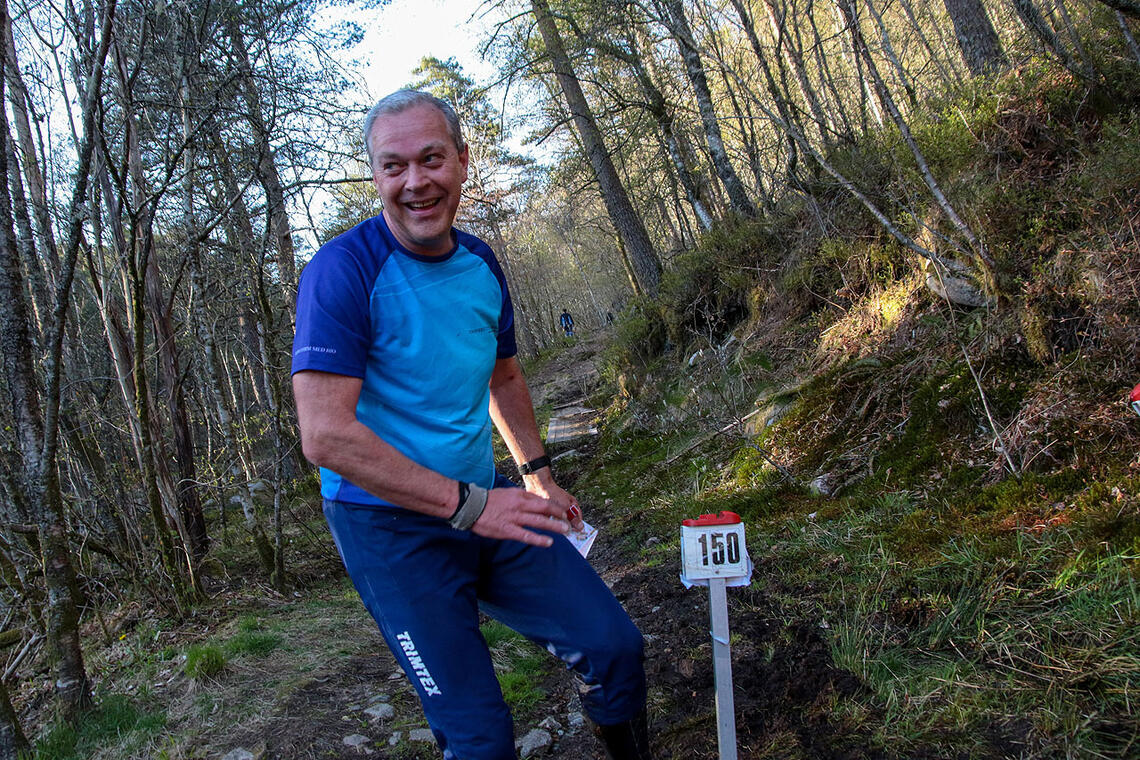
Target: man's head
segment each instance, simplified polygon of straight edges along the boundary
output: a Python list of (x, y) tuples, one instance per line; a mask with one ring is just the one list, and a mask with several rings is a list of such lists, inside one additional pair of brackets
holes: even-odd
[(425, 93), (403, 89), (384, 98), (371, 109), (364, 123), (364, 132), (374, 184), (383, 202), (385, 218), (390, 229), (400, 243), (414, 253), (432, 256), (445, 254), (452, 249), (451, 228), (459, 202), (462, 185), (467, 179), (468, 154), (455, 113), (445, 102)]

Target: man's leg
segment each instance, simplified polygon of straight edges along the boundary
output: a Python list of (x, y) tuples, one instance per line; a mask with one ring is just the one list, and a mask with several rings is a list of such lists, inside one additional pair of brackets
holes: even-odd
[(444, 520), (394, 509), (360, 507), (325, 501), (325, 514), (345, 565), (366, 607), (371, 612), (388, 644), (419, 695), (427, 719), (447, 759), (472, 760), (515, 760), (512, 719), (503, 698), (478, 623), (476, 581), (479, 570), (479, 552), (475, 535), (454, 530)]
[(644, 711), (646, 695), (642, 635), (598, 575), (564, 537), (556, 535), (554, 546), (545, 549), (526, 546), (516, 542), (486, 542), (486, 561), (494, 568), (479, 587), (481, 609), (559, 656), (583, 681), (583, 708), (595, 722), (604, 726), (620, 724), (633, 720)]

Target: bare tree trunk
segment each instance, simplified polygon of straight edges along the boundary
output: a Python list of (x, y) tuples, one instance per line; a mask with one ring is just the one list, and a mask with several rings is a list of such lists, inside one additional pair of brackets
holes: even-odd
[(791, 46), (786, 16), (782, 4), (778, 6), (776, 0), (764, 0), (773, 34), (777, 40), (777, 46), (782, 55), (782, 60), (787, 62), (793, 73), (802, 98), (807, 105), (817, 126), (822, 144), (826, 146), (832, 143), (829, 120), (820, 103), (818, 97), (807, 76), (801, 52)]
[(8, 178), (13, 206), (12, 210), (16, 229), (17, 245), (27, 275), (30, 307), (33, 321), (30, 327), (37, 342), (42, 339), (44, 327), (44, 313), (49, 307), (50, 299), (46, 274), (43, 269), (35, 244), (35, 238), (32, 232), (27, 200), (25, 196), (19, 165), (14, 145), (8, 141)]
[(838, 122), (833, 118), (840, 139), (844, 142), (850, 144), (854, 142), (855, 133), (848, 114), (846, 106), (837, 86), (837, 80), (825, 50), (823, 37), (820, 32), (815, 15), (814, 0), (808, 0), (807, 18), (812, 30), (813, 40), (813, 51), (825, 95), (830, 102), (824, 105), (829, 111), (838, 114)]
[(239, 13), (235, 9), (225, 14), (229, 37), (238, 65), (247, 111), (246, 115), (254, 135), (258, 157), (254, 169), (266, 193), (267, 207), (267, 227), (274, 242), (282, 287), (286, 294), (288, 319), (292, 319), (295, 306), (294, 302), (297, 282), (294, 246), (291, 227), (285, 202), (284, 189), (276, 163), (276, 157), (270, 142), (270, 130), (262, 112), (261, 96), (253, 75), (246, 43), (239, 24)]
[(174, 329), (169, 304), (163, 295), (156, 257), (151, 255), (145, 273), (145, 289), (159, 357), (159, 369), (162, 377), (166, 405), (173, 433), (177, 510), (186, 529), (188, 546), (194, 560), (202, 559), (208, 550), (210, 542), (199, 495), (194, 451), (195, 447), (188, 416)]
[[(855, 46), (842, 34), (850, 26), (847, 20), (848, 14), (844, 8), (845, 0), (834, 0), (836, 15), (836, 27), (837, 35), (841, 38), (840, 42), (844, 56), (855, 70), (859, 84), (860, 102), (860, 123), (862, 132), (866, 133), (868, 129), (867, 115), (869, 110), (876, 124), (881, 127), (884, 121), (872, 89), (872, 85), (864, 74), (862, 58), (855, 50)], [(849, 35), (852, 39), (857, 37), (861, 38), (861, 31), (857, 27), (850, 30)]]
[(628, 256), (638, 285), (651, 295), (655, 295), (659, 287), (660, 267), (656, 253), (641, 220), (633, 206), (613, 164), (596, 121), (574, 72), (546, 0), (531, 0), (531, 7), (561, 88), (584, 148), (590, 161), (609, 215), (620, 240), (623, 256)]
[(944, 0), (944, 4), (953, 24), (956, 38), (963, 57), (972, 75), (979, 76), (995, 73), (1004, 70), (1009, 64), (1002, 47), (1001, 42), (987, 14), (982, 0)]
[(659, 87), (655, 84), (651, 73), (638, 54), (626, 56), (615, 46), (608, 46), (605, 50), (625, 61), (633, 69), (640, 88), (647, 101), (647, 108), (656, 121), (675, 172), (687, 200), (697, 218), (702, 229), (706, 231), (712, 228), (713, 220), (704, 201), (700, 196), (698, 185), (676, 135), (673, 113)]
[(1099, 0), (1104, 4), (1118, 12), (1136, 19), (1140, 20), (1140, 0)]
[[(912, 109), (916, 107), (918, 103), (917, 94), (910, 75), (906, 70), (894, 49), (889, 34), (881, 16), (875, 8), (872, 0), (866, 0), (867, 7), (873, 17), (880, 32), (883, 53), (890, 62), (895, 70), (898, 80), (905, 90)], [(860, 37), (863, 41), (864, 49), (869, 59), (870, 52), (866, 45), (865, 38)]]
[[(67, 538), (58, 470), (58, 446), (62, 343), (82, 225), (94, 141), (95, 107), (101, 87), (104, 62), (112, 36), (113, 0), (103, 7), (97, 48), (88, 62), (89, 68), (82, 92), (82, 139), (77, 148), (75, 183), (69, 209), (66, 252), (60, 263), (54, 302), (45, 330), (42, 397), (37, 381), (38, 374), (33, 361), (18, 249), (16, 245), (8, 183), (9, 127), (4, 109), (0, 109), (0, 304), (0, 346), (23, 468), (24, 500), (35, 512), (49, 602), (47, 635), (56, 663), (56, 692), (65, 718), (73, 721), (91, 705), (91, 684), (87, 675), (79, 635), (80, 592)], [(0, 0), (0, 18), (5, 27), (9, 26), (7, 0)], [(0, 58), (0, 67), (6, 69), (9, 58), (7, 51)], [(0, 91), (4, 88), (6, 76), (0, 78)]]
[(8, 98), (12, 106), (13, 120), (23, 161), (23, 168), (41, 250), (47, 261), (47, 274), (49, 284), (54, 285), (54, 276), (59, 270), (59, 257), (52, 226), (45, 182), (39, 164), (32, 124), (29, 114), (30, 100), (18, 64), (10, 19), (5, 16), (3, 33), (6, 52), (5, 80), (8, 86)]
[(1135, 60), (1140, 64), (1140, 46), (1133, 35), (1123, 14), (1119, 11), (1115, 11), (1114, 13), (1123, 35)]
[(2, 679), (0, 679), (0, 760), (18, 760), (30, 751), (30, 747), (26, 737), (22, 730), (16, 713), (10, 701), (7, 689)]
[(1050, 51), (1059, 58), (1064, 66), (1072, 72), (1081, 76), (1087, 76), (1086, 72), (1082, 71), (1068, 50), (1056, 35), (1054, 29), (1042, 15), (1033, 0), (1012, 0), (1013, 5), (1026, 28)]
[(749, 197), (727, 154), (703, 64), (682, 4), (681, 0), (661, 0), (670, 32), (677, 43), (683, 59), (687, 76), (693, 87), (713, 166), (724, 187), (729, 199), (730, 207), (735, 213), (747, 217), (756, 216), (756, 209)]
[[(731, 0), (743, 27), (764, 78), (768, 92), (781, 118), (786, 124), (793, 125), (802, 132), (802, 127), (789, 103), (785, 92), (776, 81), (770, 65), (762, 48), (752, 20), (741, 0)], [(796, 142), (785, 129), (786, 143), (785, 174), (791, 187), (799, 187), (800, 183), (796, 173), (798, 157)]]

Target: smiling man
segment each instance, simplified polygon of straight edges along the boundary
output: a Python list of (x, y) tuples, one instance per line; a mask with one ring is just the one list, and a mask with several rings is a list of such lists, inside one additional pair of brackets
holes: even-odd
[[(377, 102), (364, 121), (364, 137), (383, 212), (325, 244), (303, 271), (298, 295), (293, 360), (293, 383), (304, 454), (320, 467), (325, 516), (351, 579), (421, 700), (424, 713), (447, 760), (514, 760), (513, 726), (479, 628), (480, 609), (562, 658), (582, 681), (582, 702), (613, 760), (648, 759), (641, 635), (624, 610), (563, 534), (582, 525), (575, 499), (554, 481), (536, 424), (531, 399), (516, 356), (513, 310), (505, 279), (492, 251), (482, 240), (452, 228), (470, 158), (456, 115), (446, 103), (422, 92), (401, 90)], [(524, 490), (495, 471), (491, 444), (493, 423), (518, 464)]]

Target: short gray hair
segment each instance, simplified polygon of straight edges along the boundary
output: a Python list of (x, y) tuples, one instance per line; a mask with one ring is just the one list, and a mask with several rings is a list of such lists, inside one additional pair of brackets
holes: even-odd
[(462, 151), (465, 145), (458, 116), (452, 107), (446, 102), (426, 92), (408, 89), (401, 89), (382, 98), (369, 110), (363, 122), (363, 137), (371, 168), (373, 161), (370, 136), (375, 120), (381, 116), (399, 113), (415, 106), (424, 105), (436, 108), (444, 116), (448, 132), (458, 151)]

